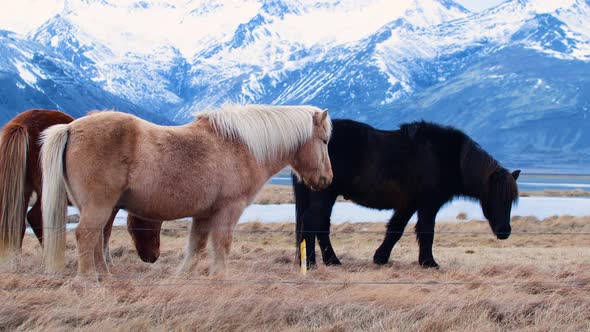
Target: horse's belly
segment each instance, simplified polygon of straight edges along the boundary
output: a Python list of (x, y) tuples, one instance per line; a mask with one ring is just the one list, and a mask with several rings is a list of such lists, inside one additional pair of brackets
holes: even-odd
[(382, 184), (380, 185), (372, 185), (354, 188), (350, 192), (343, 194), (343, 197), (365, 207), (376, 209), (396, 209), (403, 205), (405, 200), (398, 185), (387, 185)]
[(385, 209), (394, 209), (398, 206), (397, 201), (391, 199), (391, 197), (386, 195), (380, 196), (375, 194), (375, 195), (359, 197), (353, 197), (347, 198), (355, 203), (365, 207), (382, 210)]
[(154, 193), (151, 195), (148, 193), (137, 193), (129, 192), (124, 194), (118, 205), (121, 208), (129, 212), (146, 219), (159, 220), (171, 220), (196, 216), (202, 213), (210, 203), (206, 201), (206, 198), (198, 199), (194, 197), (191, 199), (178, 193)]

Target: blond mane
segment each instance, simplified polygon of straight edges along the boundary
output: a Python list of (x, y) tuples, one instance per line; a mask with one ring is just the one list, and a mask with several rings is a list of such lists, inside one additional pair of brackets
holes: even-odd
[[(262, 105), (245, 105), (227, 104), (219, 108), (206, 111), (195, 114), (196, 119), (208, 119), (211, 125), (217, 133), (226, 138), (239, 141), (246, 145), (256, 159), (262, 161), (276, 158), (292, 152), (312, 137), (313, 129), (313, 115), (322, 110), (313, 106), (284, 106)], [(331, 134), (331, 123), (328, 118), (326, 130)]]

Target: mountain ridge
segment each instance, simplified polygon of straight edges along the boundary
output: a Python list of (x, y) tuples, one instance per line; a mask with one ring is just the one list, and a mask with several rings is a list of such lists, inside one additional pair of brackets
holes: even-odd
[[(501, 159), (536, 165), (540, 163), (559, 164), (565, 162), (590, 165), (590, 141), (587, 137), (589, 100), (586, 76), (590, 77), (590, 30), (584, 22), (590, 22), (590, 5), (588, 1), (574, 0), (555, 1), (525, 0), (508, 1), (480, 13), (472, 13), (451, 0), (402, 0), (394, 4), (386, 0), (344, 1), (286, 0), (260, 1), (174, 1), (166, 3), (148, 0), (106, 1), (68, 0), (65, 8), (28, 34), (25, 39), (60, 63), (78, 78), (64, 76), (87, 84), (122, 109), (178, 123), (192, 121), (192, 113), (227, 102), (283, 104), (311, 103), (330, 110), (333, 117), (348, 117), (386, 128), (395, 128), (400, 122), (425, 118), (456, 126), (473, 136)], [(22, 82), (15, 78), (0, 85), (14, 85), (0, 93), (0, 97)], [(142, 19), (161, 20), (158, 25), (140, 25)], [(128, 18), (128, 29), (123, 31), (117, 18)], [(22, 101), (13, 105), (29, 105)]]

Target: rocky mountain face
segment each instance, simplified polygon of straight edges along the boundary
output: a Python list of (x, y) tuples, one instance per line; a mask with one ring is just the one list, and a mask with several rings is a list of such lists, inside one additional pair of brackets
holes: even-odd
[(308, 0), (238, 1), (74, 0), (67, 0), (60, 12), (23, 35), (4, 32), (0, 35), (0, 103), (2, 122), (28, 107), (59, 108), (77, 117), (94, 108), (117, 108), (160, 123), (185, 123), (192, 120), (192, 113), (227, 102), (283, 104), (312, 104), (329, 109), (333, 117), (352, 118), (384, 128), (395, 128), (402, 122), (422, 119), (454, 125), (464, 130), (502, 161), (510, 165), (557, 167), (565, 165), (590, 165), (590, 4), (588, 0), (513, 0), (479, 13), (472, 13), (451, 0), (410, 0), (320, 1)]

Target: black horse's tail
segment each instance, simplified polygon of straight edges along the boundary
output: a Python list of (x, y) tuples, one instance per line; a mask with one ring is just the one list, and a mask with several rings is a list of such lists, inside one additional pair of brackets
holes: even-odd
[(300, 258), (300, 244), (303, 238), (304, 233), (303, 224), (303, 217), (309, 203), (309, 190), (304, 183), (300, 182), (295, 174), (292, 174), (292, 182), (294, 194), (296, 210), (296, 231), (295, 235), (296, 239), (296, 262), (299, 262)]

